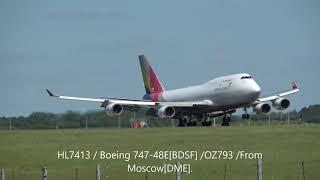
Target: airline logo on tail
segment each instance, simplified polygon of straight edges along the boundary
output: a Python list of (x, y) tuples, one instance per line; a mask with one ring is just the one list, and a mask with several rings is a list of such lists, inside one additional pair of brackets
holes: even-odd
[(164, 91), (164, 89), (160, 81), (156, 75), (153, 69), (148, 62), (145, 56), (143, 55), (139, 55), (139, 58), (141, 69), (143, 79), (146, 92), (146, 93), (143, 98), (143, 99), (147, 100), (158, 101), (158, 97), (160, 93)]

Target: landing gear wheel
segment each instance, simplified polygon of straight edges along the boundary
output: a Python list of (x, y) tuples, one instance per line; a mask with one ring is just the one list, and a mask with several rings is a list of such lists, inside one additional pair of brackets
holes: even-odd
[(228, 123), (232, 120), (230, 119), (232, 118), (224, 116), (223, 119), (223, 121), (221, 125), (224, 126), (229, 126), (230, 124)]
[(244, 107), (244, 114), (242, 114), (242, 119), (249, 119), (250, 116), (247, 112), (247, 107)]
[(211, 126), (212, 124), (212, 122), (210, 121), (203, 121), (202, 124), (202, 126)]
[(249, 119), (250, 117), (250, 115), (248, 114), (242, 114), (242, 119)]
[(178, 126), (179, 127), (185, 127), (186, 125), (186, 119), (179, 119)]
[(197, 125), (196, 121), (189, 121), (187, 124), (187, 126), (196, 126)]

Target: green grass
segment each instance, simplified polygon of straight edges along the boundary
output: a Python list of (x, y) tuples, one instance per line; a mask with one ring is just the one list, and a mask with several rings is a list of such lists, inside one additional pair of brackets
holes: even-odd
[[(95, 179), (95, 164), (100, 163), (102, 172), (102, 179), (135, 180), (141, 180), (145, 179), (145, 174), (127, 173), (127, 164), (138, 163), (148, 165), (160, 165), (164, 163), (175, 163), (175, 161), (154, 160), (150, 159), (144, 160), (132, 160), (128, 162), (121, 160), (57, 160), (57, 150), (70, 150), (111, 151), (130, 152), (134, 150), (148, 150), (153, 152), (157, 150), (231, 150), (235, 152), (240, 150), (263, 153), (263, 179), (283, 180), (302, 179), (300, 162), (304, 160), (306, 180), (318, 179), (320, 175), (320, 125), (292, 125), (271, 127), (262, 126), (244, 127), (213, 127), (205, 128), (201, 127), (185, 128), (160, 128), (138, 129), (83, 129), (61, 130), (28, 130), (0, 131), (0, 167), (6, 168), (6, 180), (17, 179), (29, 180), (40, 179), (41, 175), (41, 167), (47, 166), (49, 170), (49, 180), (75, 179), (76, 169), (78, 169), (78, 180), (84, 180)], [(193, 171), (190, 175), (182, 175), (182, 180), (191, 180), (224, 179), (224, 167), (227, 166), (226, 179), (245, 180), (256, 179), (256, 160), (204, 160), (200, 161), (188, 160), (182, 160), (181, 163), (190, 163)], [(149, 174), (148, 180), (175, 179), (175, 174)]]

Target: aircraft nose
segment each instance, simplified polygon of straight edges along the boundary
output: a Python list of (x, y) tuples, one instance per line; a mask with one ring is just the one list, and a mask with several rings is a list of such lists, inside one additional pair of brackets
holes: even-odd
[(258, 99), (260, 95), (261, 91), (261, 89), (257, 83), (255, 82), (253, 82), (250, 88), (250, 94), (251, 94), (253, 98)]

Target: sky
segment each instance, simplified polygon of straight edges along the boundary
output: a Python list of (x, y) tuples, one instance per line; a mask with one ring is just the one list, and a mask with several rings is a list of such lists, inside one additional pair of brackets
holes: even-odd
[(320, 49), (320, 1), (314, 0), (240, 0), (200, 0), (196, 1), (186, 0), (175, 1), (167, 0), (158, 1), (142, 0), (98, 0), (57, 0), (53, 1), (39, 0), (1, 0), (0, 5), (0, 116), (14, 116), (27, 115), (33, 112), (63, 112), (68, 110), (83, 111), (100, 109), (96, 102), (63, 101), (48, 97), (45, 87), (60, 95), (92, 97), (111, 97), (141, 99), (145, 93), (137, 56), (141, 54), (145, 54), (166, 89), (173, 89), (202, 83), (219, 76), (244, 72), (251, 74), (261, 87), (263, 95), (270, 95), (276, 92), (289, 89), (293, 80), (299, 84), (302, 92), (288, 97), (293, 105), (289, 109), (299, 109), (305, 106), (320, 103), (319, 93)]

